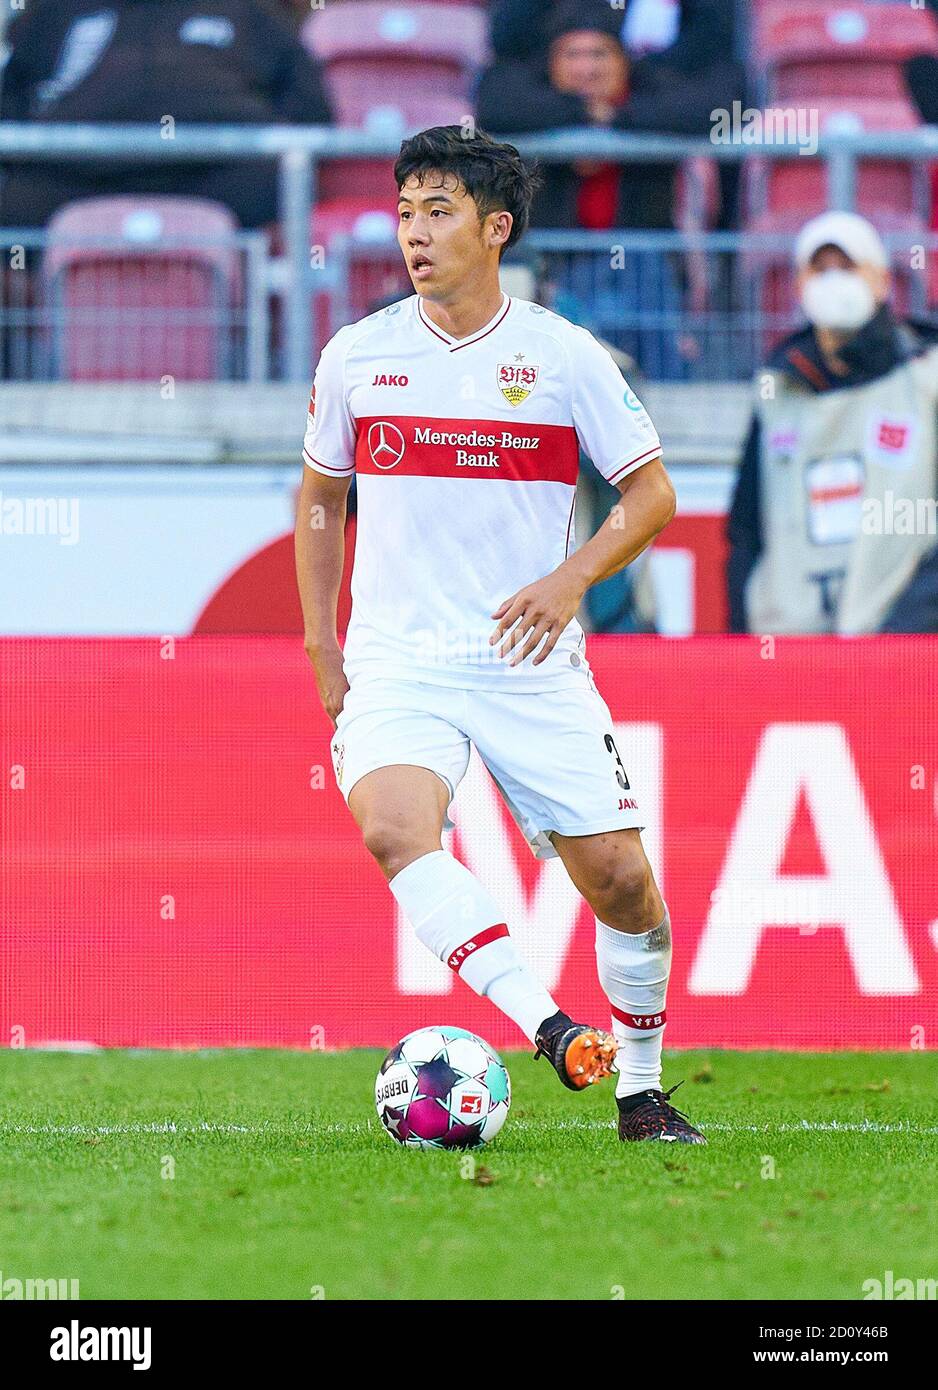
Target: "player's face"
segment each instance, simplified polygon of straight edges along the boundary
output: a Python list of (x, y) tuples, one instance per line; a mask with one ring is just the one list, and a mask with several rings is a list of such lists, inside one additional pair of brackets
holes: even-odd
[(470, 281), (490, 263), (510, 230), (511, 218), (507, 212), (493, 213), (480, 221), (477, 204), (453, 175), (435, 175), (430, 173), (420, 182), (415, 175), (410, 178), (400, 191), (398, 240), (416, 292), (432, 299), (444, 299)]

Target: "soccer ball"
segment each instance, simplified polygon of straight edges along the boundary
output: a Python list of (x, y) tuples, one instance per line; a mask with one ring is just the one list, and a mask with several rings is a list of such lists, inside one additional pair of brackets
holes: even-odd
[(511, 1101), (509, 1073), (499, 1057), (480, 1037), (457, 1027), (442, 1026), (421, 1029), (409, 1034), (386, 1055), (376, 1079), (375, 1098), (378, 1115), (386, 1132), (403, 1147), (470, 1149), (488, 1142), (499, 1132), (507, 1116)]

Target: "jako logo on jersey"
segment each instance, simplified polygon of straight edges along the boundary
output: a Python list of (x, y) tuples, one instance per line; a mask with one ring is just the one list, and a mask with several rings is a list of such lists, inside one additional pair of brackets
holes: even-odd
[(403, 458), (406, 446), (404, 437), (400, 429), (390, 422), (378, 421), (370, 426), (367, 437), (370, 456), (376, 467), (383, 469), (390, 469), (396, 466)]
[(499, 388), (506, 399), (513, 407), (519, 406), (532, 392), (538, 380), (539, 365), (498, 364), (497, 369), (497, 377)]
[(380, 374), (375, 376), (372, 386), (391, 386), (406, 387), (409, 383), (408, 375)]

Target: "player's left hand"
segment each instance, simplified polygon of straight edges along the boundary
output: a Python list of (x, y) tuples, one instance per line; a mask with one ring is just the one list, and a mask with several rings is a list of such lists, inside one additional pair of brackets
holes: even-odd
[(561, 568), (525, 587), (504, 601), (491, 616), (499, 621), (490, 639), (490, 645), (500, 644), (499, 657), (513, 656), (509, 665), (516, 666), (534, 651), (543, 640), (544, 645), (532, 662), (533, 666), (541, 664), (553, 649), (562, 633), (577, 611), (585, 589), (572, 575)]

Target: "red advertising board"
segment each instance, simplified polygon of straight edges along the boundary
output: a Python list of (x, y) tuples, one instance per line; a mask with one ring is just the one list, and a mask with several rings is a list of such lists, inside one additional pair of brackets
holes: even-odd
[[(334, 784), (328, 746), (331, 733), (297, 638), (205, 636), (182, 639), (7, 639), (0, 641), (2, 894), (0, 926), (0, 1043), (27, 1046), (63, 1042), (124, 1046), (382, 1046), (423, 1023), (452, 1022), (477, 1030), (497, 1046), (520, 1043), (516, 1029), (419, 948), (367, 851)], [(672, 912), (676, 953), (668, 1006), (668, 1046), (934, 1048), (938, 1035), (938, 644), (930, 638), (808, 639), (696, 638), (678, 640), (608, 636), (588, 641), (593, 672), (619, 727), (617, 743), (648, 814), (647, 844)], [(608, 1012), (596, 980), (591, 917), (558, 863), (534, 861), (481, 766), (474, 765), (456, 797), (451, 847), (496, 893), (514, 933), (565, 1010), (600, 1021)]]

